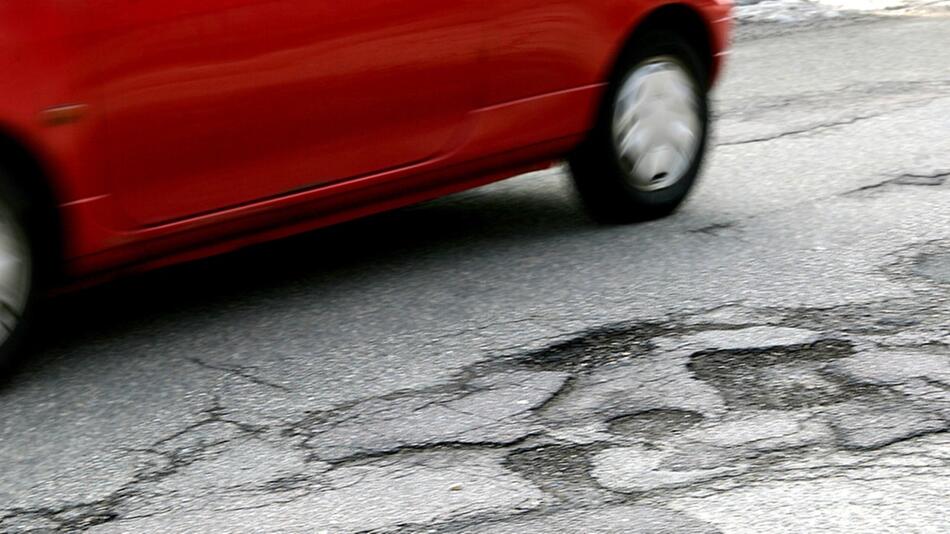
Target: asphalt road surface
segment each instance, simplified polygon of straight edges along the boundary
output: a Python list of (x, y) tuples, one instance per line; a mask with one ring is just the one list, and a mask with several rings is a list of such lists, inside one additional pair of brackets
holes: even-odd
[(384, 216), (91, 290), (57, 301), (41, 351), (0, 394), (0, 531), (179, 532), (946, 532), (950, 520), (950, 75), (950, 17), (894, 17), (771, 35), (766, 31), (740, 39), (716, 97), (717, 135), (702, 184), (682, 211), (666, 220), (620, 228), (592, 224), (573, 201), (561, 169), (538, 173)]

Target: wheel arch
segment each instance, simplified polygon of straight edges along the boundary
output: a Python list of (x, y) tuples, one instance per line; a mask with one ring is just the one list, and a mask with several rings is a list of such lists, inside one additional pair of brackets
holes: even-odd
[(30, 207), (27, 224), (37, 247), (36, 253), (39, 257), (43, 275), (54, 278), (59, 277), (61, 273), (64, 241), (64, 230), (59, 207), (61, 203), (53, 187), (52, 174), (38, 155), (29, 146), (10, 131), (0, 128), (0, 167), (16, 189), (25, 195)]
[(609, 81), (615, 74), (618, 66), (626, 54), (631, 51), (640, 37), (649, 32), (664, 30), (674, 32), (686, 39), (696, 53), (702, 64), (706, 79), (707, 88), (711, 86), (716, 76), (716, 47), (713, 30), (709, 22), (696, 7), (683, 3), (668, 3), (655, 8), (638, 20), (621, 42), (621, 46), (616, 50), (604, 79)]

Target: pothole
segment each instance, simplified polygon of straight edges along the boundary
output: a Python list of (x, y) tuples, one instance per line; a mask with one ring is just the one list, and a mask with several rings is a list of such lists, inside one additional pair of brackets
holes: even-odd
[(624, 436), (645, 438), (650, 441), (683, 431), (694, 426), (703, 420), (703, 416), (697, 412), (677, 409), (655, 409), (618, 417), (609, 422), (609, 428), (612, 433)]
[(762, 368), (782, 364), (806, 361), (819, 362), (831, 361), (851, 356), (853, 352), (853, 346), (850, 342), (839, 340), (823, 340), (812, 344), (755, 348), (701, 351), (692, 355), (688, 366), (700, 379), (704, 376), (714, 377), (717, 375), (733, 373), (737, 367), (752, 368)]
[(508, 455), (505, 462), (506, 466), (522, 475), (546, 492), (562, 500), (577, 503), (587, 500), (598, 502), (604, 498), (604, 492), (590, 474), (593, 468), (591, 457), (609, 447), (606, 443), (592, 445), (542, 445), (537, 447), (515, 451)]
[(577, 337), (518, 357), (518, 362), (529, 368), (553, 371), (583, 371), (639, 356), (652, 348), (651, 339), (670, 333), (670, 329), (659, 324), (645, 323), (631, 326), (615, 326), (594, 330)]
[(694, 354), (688, 366), (696, 378), (714, 386), (719, 390), (727, 404), (733, 407), (767, 409), (782, 409), (826, 405), (857, 397), (877, 394), (877, 388), (845, 382), (821, 371), (824, 363), (853, 355), (853, 346), (846, 341), (828, 340), (808, 345), (785, 346), (754, 349), (705, 351)]

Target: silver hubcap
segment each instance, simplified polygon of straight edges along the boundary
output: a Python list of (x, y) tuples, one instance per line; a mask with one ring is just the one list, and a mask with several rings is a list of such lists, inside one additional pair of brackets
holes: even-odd
[(7, 340), (20, 320), (27, 305), (31, 281), (30, 257), (28, 245), (24, 234), (8, 206), (0, 198), (0, 346)]
[(654, 58), (637, 66), (622, 84), (616, 98), (613, 121), (613, 132), (618, 156), (632, 186), (642, 191), (654, 191), (672, 186), (686, 175), (696, 157), (699, 148), (702, 124), (697, 87), (677, 58), (663, 56)]

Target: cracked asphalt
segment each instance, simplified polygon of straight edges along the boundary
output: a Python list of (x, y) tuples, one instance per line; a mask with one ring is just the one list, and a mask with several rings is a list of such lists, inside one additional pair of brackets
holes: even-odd
[(232, 255), (129, 279), (57, 300), (36, 356), (0, 393), (0, 529), (4, 532), (855, 532), (946, 532), (950, 523), (950, 111), (950, 17), (889, 17), (740, 39), (716, 96), (717, 138), (700, 187), (673, 218), (629, 227), (601, 227), (590, 222), (572, 199), (562, 169), (541, 172), (427, 204)]

